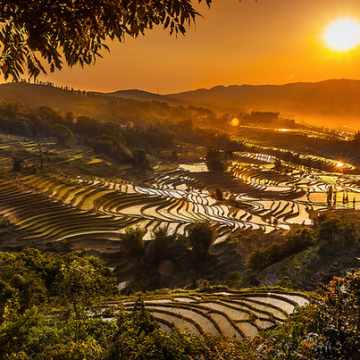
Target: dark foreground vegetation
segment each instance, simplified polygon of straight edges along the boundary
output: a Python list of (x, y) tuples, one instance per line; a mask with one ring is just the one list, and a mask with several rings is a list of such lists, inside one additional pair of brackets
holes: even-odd
[[(0, 253), (0, 359), (16, 359), (189, 359), (358, 359), (359, 344), (360, 340), (358, 326), (360, 298), (360, 273), (356, 271), (349, 272), (342, 278), (336, 277), (327, 285), (319, 284), (320, 292), (307, 307), (297, 309), (292, 317), (282, 325), (260, 334), (254, 339), (237, 340), (233, 338), (189, 335), (175, 329), (169, 334), (164, 334), (146, 309), (143, 301), (138, 296), (132, 313), (126, 312), (120, 305), (125, 299), (119, 296), (113, 275), (100, 259), (89, 255), (86, 251), (64, 255), (50, 255), (30, 248), (17, 253)], [(109, 302), (120, 306), (108, 306)], [(104, 317), (112, 320), (103, 321)]]
[(318, 224), (312, 227), (304, 226), (295, 227), (292, 231), (282, 234), (263, 234), (249, 231), (229, 239), (221, 244), (213, 245), (216, 230), (208, 223), (197, 223), (191, 227), (187, 236), (170, 234), (163, 227), (154, 231), (151, 242), (143, 240), (144, 232), (137, 228), (130, 228), (122, 236), (124, 262), (128, 258), (127, 272), (120, 269), (114, 270), (120, 281), (128, 281), (124, 292), (155, 290), (160, 287), (174, 288), (179, 287), (195, 288), (205, 283), (214, 286), (225, 284), (235, 289), (267, 285), (279, 285), (303, 291), (315, 291), (318, 283), (330, 281), (339, 271), (357, 266), (356, 257), (360, 255), (360, 226), (359, 215), (355, 212), (344, 214), (328, 211), (317, 218)]

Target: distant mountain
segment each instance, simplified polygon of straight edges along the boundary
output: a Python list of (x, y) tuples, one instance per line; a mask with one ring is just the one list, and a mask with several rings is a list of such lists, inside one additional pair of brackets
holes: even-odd
[(169, 97), (189, 102), (197, 106), (201, 106), (226, 111), (233, 112), (269, 111), (280, 112), (280, 116), (326, 126), (343, 124), (360, 128), (360, 81), (340, 79), (342, 80), (329, 80), (313, 83), (293, 83), (282, 85), (266, 85), (254, 86), (250, 85), (232, 86), (217, 86), (209, 90), (203, 89), (167, 95)]
[(104, 95), (111, 96), (120, 97), (118, 98), (131, 99), (141, 101), (151, 101), (164, 102), (170, 105), (176, 106), (181, 105), (186, 105), (186, 101), (180, 100), (182, 99), (177, 99), (164, 95), (156, 94), (149, 92), (144, 91), (142, 90), (133, 89), (129, 90), (121, 90), (114, 92), (108, 93), (104, 93)]
[(119, 97), (144, 101), (155, 101), (164, 102), (173, 106), (181, 105), (185, 106), (190, 105), (207, 108), (220, 112), (227, 112), (237, 116), (240, 112), (263, 111), (281, 112), (279, 116), (315, 124), (341, 128), (345, 125), (359, 129), (360, 125), (360, 81), (341, 79), (339, 80), (328, 80), (320, 82), (310, 83), (301, 82), (282, 85), (247, 85), (217, 86), (210, 89), (201, 89), (173, 94), (161, 95), (138, 90), (129, 90), (106, 94)]
[(155, 106), (150, 103), (159, 103), (161, 108), (160, 114), (156, 109), (156, 117), (162, 118), (168, 116), (164, 103), (170, 106), (192, 106), (208, 108), (215, 111), (237, 115), (242, 112), (261, 111), (280, 112), (281, 117), (332, 127), (340, 127), (344, 125), (360, 128), (360, 81), (340, 79), (342, 80), (329, 80), (313, 83), (293, 83), (282, 85), (261, 85), (257, 86), (249, 85), (217, 86), (210, 89), (201, 89), (174, 94), (162, 95), (139, 90), (122, 90), (110, 93), (103, 93), (72, 91), (44, 85), (37, 85), (25, 83), (0, 85), (0, 100), (25, 102), (35, 106), (48, 106), (68, 111), (74, 111), (79, 114), (106, 119), (112, 119), (119, 116), (120, 110), (122, 119), (133, 119), (141, 113), (142, 117), (154, 112)]
[(47, 106), (59, 110), (67, 112), (72, 112), (79, 116), (81, 115), (103, 120), (125, 122), (129, 121), (138, 122), (144, 122), (156, 120), (169, 116), (168, 111), (169, 106), (164, 101), (161, 103), (146, 102), (127, 98), (119, 97), (115, 95), (108, 96), (99, 92), (89, 92), (59, 88), (51, 85), (23, 83), (10, 83), (0, 85), (0, 101), (17, 102), (27, 103), (32, 106)]
[(52, 84), (32, 84), (24, 82), (12, 83), (0, 84), (0, 101), (11, 102), (19, 102), (38, 107), (45, 106), (65, 112), (70, 112), (72, 116), (86, 116), (107, 121), (117, 121), (121, 123), (133, 122), (136, 124), (150, 124), (156, 121), (161, 121), (165, 119), (172, 121), (186, 120), (191, 118), (204, 116), (204, 109), (187, 109), (186, 106), (178, 106), (185, 103), (181, 100), (168, 98), (157, 94), (153, 94), (138, 90), (120, 91), (109, 94), (98, 92), (89, 92), (56, 87)]

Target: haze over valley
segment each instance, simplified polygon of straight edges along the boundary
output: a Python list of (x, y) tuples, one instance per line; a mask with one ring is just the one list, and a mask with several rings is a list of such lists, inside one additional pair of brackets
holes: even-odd
[[(82, 94), (93, 95), (104, 95), (124, 99), (131, 99), (141, 101), (153, 101), (167, 104), (171, 106), (192, 106), (205, 108), (220, 113), (226, 113), (237, 117), (240, 113), (263, 112), (278, 112), (280, 117), (319, 126), (324, 126), (340, 130), (356, 132), (359, 128), (360, 108), (360, 80), (341, 80), (329, 80), (316, 83), (291, 83), (283, 85), (247, 85), (217, 86), (210, 89), (200, 89), (174, 94), (162, 95), (139, 90), (121, 90), (109, 93), (93, 92), (86, 92), (80, 90)], [(84, 105), (88, 101), (84, 99), (74, 99), (69, 92), (65, 92), (51, 86), (35, 86), (25, 83), (19, 84), (6, 84), (0, 85), (0, 99), (7, 101), (20, 101), (39, 106), (44, 105), (66, 110), (77, 110), (84, 115), (89, 115), (105, 119), (109, 110), (109, 102), (97, 96), (96, 104)]]

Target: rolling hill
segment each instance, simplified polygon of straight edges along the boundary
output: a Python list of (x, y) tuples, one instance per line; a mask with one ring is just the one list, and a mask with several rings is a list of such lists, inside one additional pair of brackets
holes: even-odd
[(134, 120), (134, 115), (140, 115), (149, 114), (149, 108), (155, 104), (162, 104), (161, 114), (154, 114), (154, 118), (160, 118), (166, 115), (168, 107), (193, 106), (206, 108), (223, 113), (227, 112), (235, 116), (242, 112), (261, 111), (281, 112), (279, 116), (318, 125), (324, 125), (328, 127), (340, 128), (345, 125), (359, 129), (360, 109), (360, 81), (341, 79), (339, 80), (329, 80), (313, 83), (293, 83), (282, 85), (247, 85), (217, 86), (210, 89), (201, 89), (174, 94), (162, 95), (139, 90), (121, 90), (110, 93), (91, 92), (67, 90), (47, 85), (37, 85), (25, 83), (12, 83), (0, 85), (0, 100), (12, 102), (20, 101), (36, 106), (48, 106), (61, 109), (65, 111), (74, 111), (80, 115), (92, 116), (96, 118), (113, 119), (120, 116), (121, 120), (127, 119)]
[(268, 111), (280, 112), (281, 116), (297, 120), (302, 120), (316, 125), (337, 126), (344, 124), (358, 128), (360, 116), (360, 81), (340, 79), (342, 80), (330, 80), (314, 83), (293, 83), (282, 85), (265, 85), (255, 86), (249, 85), (217, 86), (211, 89), (202, 89), (168, 95), (173, 98), (193, 103), (197, 106), (209, 107), (213, 109), (221, 108), (225, 111), (235, 112)]

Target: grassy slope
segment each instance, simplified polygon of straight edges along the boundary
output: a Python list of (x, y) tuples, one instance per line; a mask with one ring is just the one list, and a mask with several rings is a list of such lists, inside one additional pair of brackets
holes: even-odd
[(342, 271), (351, 269), (359, 266), (359, 263), (355, 257), (360, 256), (360, 246), (356, 246), (343, 248), (337, 248), (327, 245), (327, 247), (314, 246), (300, 253), (284, 259), (277, 263), (270, 266), (261, 272), (258, 277), (261, 285), (273, 285), (284, 276), (288, 276), (292, 281), (295, 288), (305, 290), (315, 290), (319, 282), (327, 283), (335, 276), (340, 276)]

